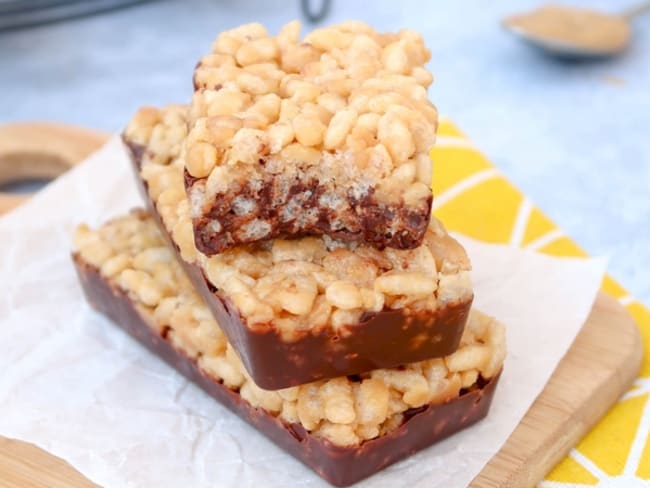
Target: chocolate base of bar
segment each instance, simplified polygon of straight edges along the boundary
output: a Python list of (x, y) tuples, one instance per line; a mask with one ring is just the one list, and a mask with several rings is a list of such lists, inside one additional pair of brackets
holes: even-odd
[(461, 392), (461, 396), (444, 404), (425, 406), (405, 412), (405, 421), (401, 426), (383, 436), (352, 447), (342, 447), (311, 434), (298, 424), (288, 424), (264, 410), (253, 407), (236, 392), (229, 389), (200, 370), (196, 361), (174, 347), (166, 338), (166, 331), (159, 335), (138, 311), (126, 294), (103, 279), (96, 268), (82, 261), (76, 254), (73, 258), (86, 297), (93, 307), (111, 319), (133, 337), (214, 398), (264, 434), (272, 441), (334, 485), (346, 486), (356, 482), (478, 421), (487, 415), (498, 381), (499, 375), (487, 381), (480, 380), (474, 390)]
[(178, 259), (196, 290), (202, 297), (239, 355), (247, 370), (258, 386), (265, 389), (274, 390), (330, 378), (357, 374), (376, 369), (396, 367), (405, 364), (452, 354), (458, 348), (471, 307), (472, 298), (449, 304), (435, 311), (415, 312), (407, 309), (389, 310), (366, 314), (359, 323), (334, 329), (328, 326), (317, 330), (298, 330), (290, 342), (285, 340), (278, 329), (272, 324), (249, 326), (229, 299), (212, 286), (198, 266), (184, 261), (150, 198), (146, 184), (138, 173), (143, 147), (127, 142), (131, 154), (138, 186), (164, 238), (176, 252)]
[[(336, 208), (321, 203), (324, 194), (329, 194), (333, 191), (313, 177), (291, 177), (280, 175), (268, 175), (263, 179), (249, 181), (237, 188), (215, 195), (214, 200), (201, 217), (193, 219), (196, 246), (199, 251), (206, 255), (214, 255), (238, 245), (260, 241), (259, 232), (251, 232), (252, 227), (263, 225), (264, 231), (263, 239), (282, 238), (294, 238), (324, 234), (339, 240), (366, 243), (378, 248), (413, 249), (421, 245), (429, 223), (432, 201), (432, 195), (418, 205), (408, 206), (403, 203), (392, 204), (380, 202), (372, 189), (359, 198), (352, 190), (342, 191), (337, 196), (340, 205)], [(184, 179), (188, 195), (195, 191), (194, 186), (199, 186), (202, 194), (205, 180), (194, 178), (185, 170)], [(245, 213), (233, 211), (237, 201), (246, 201), (252, 203)]]
[[(431, 313), (410, 315), (402, 311), (387, 310), (369, 314), (358, 324), (342, 327), (335, 331), (328, 327), (314, 332), (310, 331), (303, 332), (300, 338), (287, 343), (272, 326), (247, 327), (229, 299), (221, 297), (218, 293), (207, 295), (204, 283), (200, 291), (216, 318), (240, 356), (251, 376), (260, 387), (267, 389), (277, 389), (298, 385), (317, 380), (362, 373), (376, 369), (389, 368), (451, 354), (457, 349), (470, 311), (471, 302), (452, 305)], [(195, 284), (200, 277), (195, 276), (190, 279)]]

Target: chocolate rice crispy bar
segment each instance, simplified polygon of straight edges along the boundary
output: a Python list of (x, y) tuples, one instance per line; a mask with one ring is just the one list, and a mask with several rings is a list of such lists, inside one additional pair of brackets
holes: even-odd
[(436, 219), (431, 219), (421, 246), (411, 250), (377, 249), (373, 246), (336, 240), (327, 236), (269, 240), (240, 246), (210, 257), (198, 252), (193, 238), (189, 202), (183, 187), (183, 142), (186, 136), (188, 111), (185, 106), (171, 106), (164, 109), (143, 108), (134, 117), (123, 134), (137, 170), (137, 179), (162, 230), (176, 249), (191, 280), (221, 325), (258, 386), (276, 389), (325, 378), (358, 373), (451, 354), (458, 345), (473, 297), (470, 276), (470, 265), (464, 250), (444, 229)]
[(409, 30), (381, 34), (362, 22), (348, 22), (315, 30), (300, 40), (300, 23), (291, 21), (273, 37), (260, 23), (249, 24), (221, 33), (214, 42), (211, 53), (201, 58), (195, 71), (189, 130), (185, 149), (185, 184), (191, 201), (190, 210), (198, 250), (210, 256), (239, 245), (277, 237), (294, 237), (325, 234), (339, 240), (370, 244), (378, 248), (414, 249), (422, 244), (428, 225), (432, 202), (430, 150), (435, 140), (438, 113), (426, 94), (433, 77), (423, 66), (431, 58), (420, 34)]
[(75, 233), (73, 258), (86, 295), (91, 304), (241, 417), (336, 486), (351, 484), (478, 420), (486, 415), (505, 355), (505, 330), (501, 324), (480, 312), (472, 312), (458, 349), (447, 357), (428, 360), (393, 369), (380, 369), (348, 377), (340, 377), (273, 391), (265, 390), (256, 385), (202, 299), (195, 291), (150, 215), (143, 211), (134, 211), (93, 230), (82, 224)]

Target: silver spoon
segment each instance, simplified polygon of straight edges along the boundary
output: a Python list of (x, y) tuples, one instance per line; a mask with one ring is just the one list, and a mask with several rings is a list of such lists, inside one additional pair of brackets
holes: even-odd
[(613, 56), (625, 50), (630, 41), (631, 33), (630, 21), (635, 17), (650, 10), (650, 0), (617, 14), (611, 14), (585, 9), (552, 5), (543, 7), (530, 13), (512, 16), (504, 19), (502, 24), (505, 29), (532, 45), (556, 57), (576, 59), (583, 59)]

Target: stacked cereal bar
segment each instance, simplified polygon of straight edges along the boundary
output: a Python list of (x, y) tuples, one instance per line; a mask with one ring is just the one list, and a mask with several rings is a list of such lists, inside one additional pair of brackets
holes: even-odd
[(438, 113), (426, 96), (432, 77), (423, 65), (431, 58), (419, 34), (408, 30), (382, 35), (363, 23), (350, 22), (316, 30), (301, 40), (298, 22), (285, 25), (276, 36), (270, 36), (261, 24), (249, 24), (220, 34), (209, 53), (201, 59), (194, 76), (195, 91), (192, 101), (185, 151), (186, 186), (191, 203), (190, 210), (199, 251), (212, 256), (238, 245), (270, 238), (325, 234), (339, 240), (368, 243), (379, 248), (414, 249), (422, 243), (428, 226), (432, 200), (430, 151), (435, 139)]
[(362, 23), (351, 22), (316, 30), (300, 41), (298, 23), (289, 23), (273, 37), (259, 24), (250, 24), (221, 34), (194, 70), (194, 93), (190, 104), (139, 109), (123, 133), (137, 184), (149, 208), (113, 220), (94, 230), (82, 225), (77, 229), (73, 258), (87, 298), (91, 304), (205, 390), (330, 482), (341, 486), (353, 483), (483, 418), (487, 413), (505, 358), (505, 330), (496, 320), (470, 309), (473, 298), (469, 259), (462, 247), (431, 214), (431, 165), (428, 152), (435, 139), (437, 112), (426, 96), (432, 77), (424, 67), (430, 56), (419, 34), (409, 31), (381, 34)]
[(273, 391), (264, 390), (255, 384), (210, 312), (185, 275), (172, 250), (167, 246), (151, 216), (143, 211), (136, 211), (116, 219), (94, 231), (83, 225), (76, 230), (74, 261), (87, 298), (94, 307), (114, 320), (131, 334), (232, 410), (336, 486), (350, 484), (486, 416), (505, 355), (505, 330), (501, 324), (479, 312), (472, 312), (457, 351), (445, 357), (414, 363), (396, 369), (378, 369), (354, 376), (329, 379)]
[(164, 109), (146, 108), (139, 111), (131, 121), (124, 134), (152, 211), (159, 217), (162, 229), (177, 249), (195, 286), (203, 296), (241, 356), (250, 374), (261, 387), (276, 389), (325, 378), (358, 373), (377, 368), (390, 367), (449, 354), (457, 348), (473, 297), (470, 279), (470, 264), (462, 247), (446, 233), (440, 222), (433, 218), (429, 222), (421, 245), (411, 250), (377, 249), (367, 244), (334, 240), (327, 236), (305, 237), (289, 240), (277, 239), (238, 246), (211, 257), (198, 252), (192, 237), (190, 202), (183, 189), (183, 151), (188, 109), (182, 106), (171, 106)]

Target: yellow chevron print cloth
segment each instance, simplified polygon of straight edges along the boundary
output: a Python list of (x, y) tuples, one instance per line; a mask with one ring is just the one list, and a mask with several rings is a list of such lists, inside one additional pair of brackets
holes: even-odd
[[(502, 175), (472, 144), (453, 123), (443, 119), (440, 124), (436, 146), (431, 153), (434, 163), (433, 189), (434, 193), (433, 212), (449, 229), (482, 241), (509, 244), (556, 256), (587, 256), (584, 252)], [(614, 297), (631, 313), (638, 325), (646, 348), (640, 375), (633, 386), (596, 426), (545, 479), (539, 483), (538, 488), (580, 488), (584, 487), (625, 488), (650, 487), (650, 359), (648, 352), (650, 341), (650, 312), (608, 275), (603, 281), (602, 290)]]

